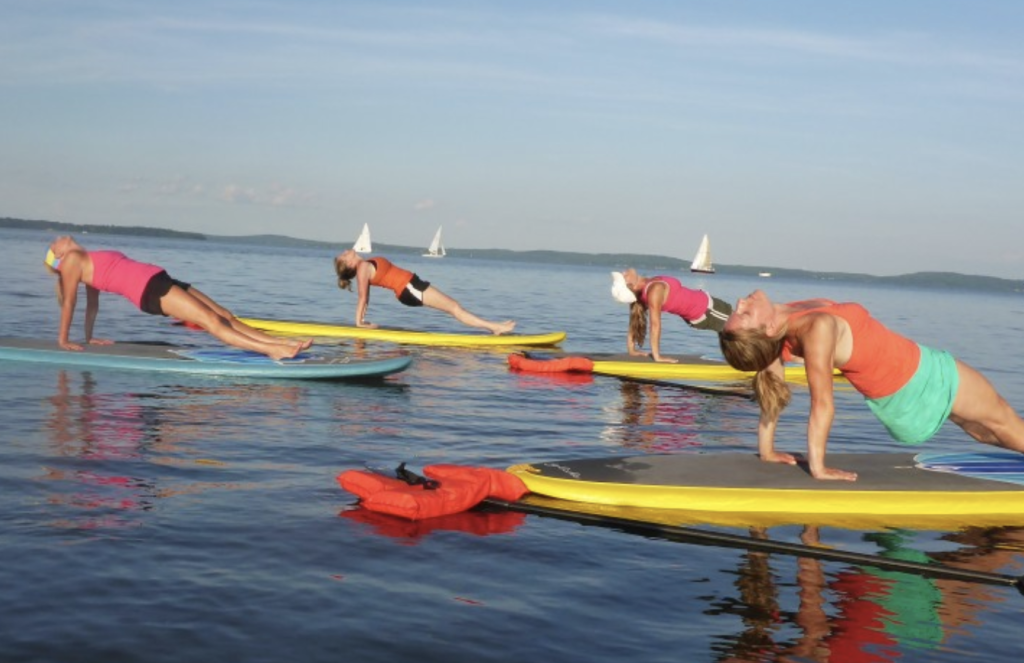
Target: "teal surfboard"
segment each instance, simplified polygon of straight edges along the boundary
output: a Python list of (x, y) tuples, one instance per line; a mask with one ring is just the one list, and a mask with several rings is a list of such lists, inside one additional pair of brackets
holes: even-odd
[(385, 376), (405, 370), (411, 364), (411, 357), (398, 354), (364, 359), (334, 354), (318, 354), (315, 350), (301, 353), (295, 359), (273, 360), (261, 354), (233, 348), (198, 349), (159, 343), (117, 343), (106, 346), (92, 345), (79, 352), (62, 350), (54, 341), (0, 337), (0, 361), (36, 362), (78, 368), (104, 368), (185, 373), (252, 378), (325, 380), (353, 379)]

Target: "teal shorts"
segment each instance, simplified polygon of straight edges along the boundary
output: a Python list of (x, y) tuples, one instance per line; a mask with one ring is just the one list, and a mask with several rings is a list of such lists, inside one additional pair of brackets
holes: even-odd
[(921, 356), (918, 368), (911, 380), (893, 395), (876, 399), (867, 399), (867, 405), (895, 439), (904, 444), (921, 444), (936, 434), (948, 417), (952, 409), (959, 385), (959, 376), (955, 360), (950, 353), (919, 345)]

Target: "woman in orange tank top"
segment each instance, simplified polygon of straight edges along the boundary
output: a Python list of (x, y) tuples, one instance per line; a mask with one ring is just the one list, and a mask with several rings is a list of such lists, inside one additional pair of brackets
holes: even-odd
[(763, 461), (796, 464), (794, 455), (774, 450), (774, 433), (780, 413), (789, 404), (790, 392), (784, 380), (783, 362), (794, 357), (804, 360), (810, 392), (810, 413), (808, 427), (808, 465), (814, 478), (855, 480), (857, 474), (825, 466), (825, 452), (834, 414), (833, 369), (839, 369), (866, 399), (869, 406), (898, 442), (919, 444), (933, 435), (947, 417), (978, 441), (1024, 453), (1024, 422), (980, 372), (944, 352), (919, 345), (884, 327), (859, 304), (841, 304), (821, 299), (780, 304), (772, 302), (762, 291), (757, 291), (739, 301), (719, 337), (722, 351), (729, 364), (740, 370), (755, 371), (754, 388), (761, 412), (758, 430), (759, 453)]
[(517, 324), (511, 320), (492, 322), (481, 318), (466, 310), (456, 301), (428, 282), (422, 280), (415, 274), (399, 267), (386, 258), (378, 257), (363, 259), (355, 250), (349, 249), (336, 256), (334, 261), (339, 288), (351, 291), (351, 281), (356, 280), (358, 291), (358, 300), (356, 310), (356, 327), (377, 328), (376, 324), (370, 323), (365, 317), (369, 302), (369, 286), (379, 286), (393, 291), (400, 302), (407, 306), (425, 306), (446, 312), (465, 325), (487, 330), (496, 335), (510, 333)]

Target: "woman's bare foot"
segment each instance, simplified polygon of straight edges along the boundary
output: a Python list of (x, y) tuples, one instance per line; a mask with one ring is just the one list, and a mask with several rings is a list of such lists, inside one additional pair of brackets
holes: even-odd
[(285, 345), (274, 345), (266, 352), (267, 356), (274, 360), (277, 360), (293, 358), (301, 351), (298, 345), (293, 345), (289, 346)]
[(508, 320), (503, 322), (494, 324), (491, 329), (495, 335), (500, 335), (509, 333), (515, 328), (516, 322), (512, 320)]

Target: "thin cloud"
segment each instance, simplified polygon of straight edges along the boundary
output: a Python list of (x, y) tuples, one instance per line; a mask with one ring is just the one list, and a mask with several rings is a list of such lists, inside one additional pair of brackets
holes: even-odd
[(228, 203), (242, 205), (250, 204), (277, 207), (305, 207), (313, 205), (316, 199), (316, 194), (301, 191), (295, 188), (278, 184), (274, 184), (264, 188), (234, 184), (227, 184), (221, 191), (221, 200)]
[(620, 17), (599, 17), (586, 20), (586, 24), (597, 34), (685, 48), (690, 47), (701, 48), (704, 55), (713, 57), (732, 56), (752, 53), (822, 57), (831, 59), (932, 67), (959, 66), (966, 68), (991, 70), (995, 73), (1020, 74), (1024, 69), (1024, 62), (1018, 57), (952, 48), (946, 39), (921, 32), (891, 31), (860, 36), (849, 36), (815, 31), (726, 26), (692, 25), (666, 21), (632, 20)]

